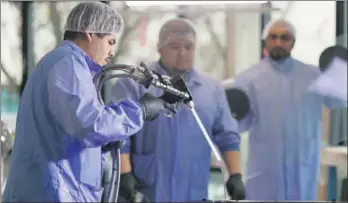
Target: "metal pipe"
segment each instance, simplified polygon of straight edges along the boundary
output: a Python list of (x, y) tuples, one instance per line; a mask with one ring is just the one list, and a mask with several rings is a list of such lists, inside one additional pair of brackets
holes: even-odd
[[(194, 10), (188, 9), (189, 15), (192, 16), (196, 16), (202, 14), (218, 12), (225, 12), (227, 9), (229, 12), (240, 13), (246, 13), (250, 12), (255, 13), (255, 12), (266, 13), (277, 12), (281, 12), (281, 9), (277, 8), (268, 8), (252, 7), (250, 8), (199, 8)], [(144, 10), (131, 9), (131, 12), (137, 14), (141, 15), (142, 14), (151, 14), (151, 16), (156, 16), (160, 15), (167, 14), (170, 12), (178, 12), (177, 8), (162, 9), (156, 8), (146, 8), (148, 9)]]

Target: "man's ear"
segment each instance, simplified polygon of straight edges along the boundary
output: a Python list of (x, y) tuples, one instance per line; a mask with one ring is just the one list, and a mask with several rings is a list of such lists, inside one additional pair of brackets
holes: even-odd
[(162, 50), (160, 46), (158, 44), (157, 46), (157, 50), (158, 54), (162, 55), (161, 54)]
[(294, 38), (291, 48), (291, 51), (293, 49), (296, 41)]
[(85, 33), (86, 40), (87, 39), (90, 43), (92, 40), (92, 34), (88, 33)]

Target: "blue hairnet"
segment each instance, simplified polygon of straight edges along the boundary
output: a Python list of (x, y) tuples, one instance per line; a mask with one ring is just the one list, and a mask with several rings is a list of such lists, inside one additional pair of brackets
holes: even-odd
[(84, 2), (80, 3), (72, 9), (67, 18), (65, 26), (65, 31), (71, 31), (89, 33), (112, 34), (116, 34), (123, 31), (124, 22), (120, 14), (107, 4), (96, 1), (90, 2)]

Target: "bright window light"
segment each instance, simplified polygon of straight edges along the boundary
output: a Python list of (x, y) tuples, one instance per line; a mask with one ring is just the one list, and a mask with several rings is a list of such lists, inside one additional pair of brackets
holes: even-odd
[(160, 6), (179, 5), (210, 5), (229, 4), (260, 4), (267, 3), (267, 1), (126, 1), (126, 4), (130, 7), (152, 6)]

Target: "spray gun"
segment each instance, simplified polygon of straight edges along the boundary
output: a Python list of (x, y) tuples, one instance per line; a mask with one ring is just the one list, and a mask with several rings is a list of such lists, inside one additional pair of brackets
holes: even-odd
[[(144, 64), (136, 65), (124, 65), (115, 65), (105, 68), (94, 77), (94, 83), (96, 87), (99, 101), (104, 104), (101, 94), (101, 90), (106, 81), (110, 79), (123, 77), (130, 78), (141, 84), (146, 88), (153, 86), (162, 89), (164, 93), (161, 98), (167, 102), (172, 104), (176, 104), (176, 107), (170, 112), (173, 114), (168, 114), (165, 116), (171, 117), (175, 115), (179, 104), (184, 103), (191, 111), (201, 130), (212, 150), (214, 155), (219, 162), (224, 176), (225, 175), (224, 170), (225, 166), (222, 158), (216, 147), (213, 143), (194, 108), (194, 103), (189, 89), (181, 76), (169, 77), (150, 70)], [(123, 145), (122, 141), (117, 141), (119, 142), (110, 143), (103, 147), (103, 152), (111, 152), (112, 164), (112, 170), (110, 180), (109, 188), (104, 189), (103, 202), (117, 202), (120, 180), (120, 149)], [(108, 75), (105, 74), (112, 71), (121, 71), (121, 73), (112, 73)], [(227, 196), (225, 190), (225, 197)]]

